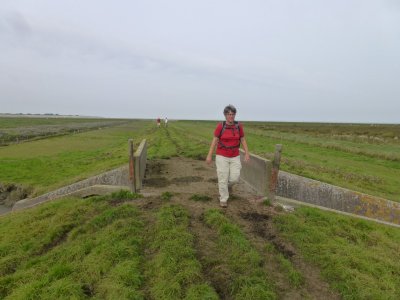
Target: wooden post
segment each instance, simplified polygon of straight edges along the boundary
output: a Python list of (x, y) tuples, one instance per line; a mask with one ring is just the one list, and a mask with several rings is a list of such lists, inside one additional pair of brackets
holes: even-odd
[(277, 187), (278, 179), (278, 175), (280, 164), (281, 157), (282, 145), (281, 144), (277, 144), (275, 148), (275, 151), (274, 158), (272, 162), (272, 168), (270, 184), (269, 188), (270, 196), (271, 200), (275, 200), (276, 191)]
[(135, 193), (136, 191), (135, 183), (134, 160), (134, 155), (133, 140), (131, 139), (129, 139), (129, 179), (132, 193)]

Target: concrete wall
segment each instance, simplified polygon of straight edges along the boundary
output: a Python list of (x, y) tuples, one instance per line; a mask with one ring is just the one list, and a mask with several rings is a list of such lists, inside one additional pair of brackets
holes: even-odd
[[(132, 184), (129, 177), (129, 165), (125, 165), (121, 167), (101, 174), (78, 182), (34, 198), (28, 198), (15, 203), (12, 209), (14, 211), (34, 206), (38, 204), (69, 195), (72, 195), (76, 192), (81, 190), (83, 194), (83, 189), (97, 185), (103, 186), (95, 188), (100, 191), (106, 190), (105, 185), (121, 187), (125, 187), (130, 190)], [(135, 184), (137, 190), (141, 188), (146, 168), (147, 158), (147, 141), (143, 139), (138, 148), (134, 154), (135, 166)], [(93, 193), (95, 189), (86, 189), (84, 193)], [(111, 186), (109, 190), (112, 190)]]
[(135, 186), (136, 190), (140, 190), (142, 188), (142, 184), (144, 177), (146, 168), (147, 160), (147, 142), (144, 138), (140, 144), (134, 155), (135, 167)]
[(280, 171), (278, 177), (277, 195), (283, 197), (297, 200), (337, 210), (397, 224), (400, 224), (400, 203), (342, 188), (332, 185), (307, 178), (282, 171)]
[(271, 175), (272, 165), (271, 161), (268, 160), (254, 154), (250, 154), (250, 161), (244, 164), (244, 151), (240, 148), (240, 153), (242, 165), (241, 175), (241, 179), (254, 188), (258, 195), (263, 196), (269, 196), (269, 182)]
[(130, 185), (129, 180), (128, 166), (125, 165), (121, 167), (81, 181), (75, 183), (56, 190), (34, 198), (29, 198), (16, 202), (13, 207), (13, 211), (34, 206), (40, 203), (46, 202), (66, 195), (87, 187), (95, 185), (106, 185), (125, 186), (129, 188)]

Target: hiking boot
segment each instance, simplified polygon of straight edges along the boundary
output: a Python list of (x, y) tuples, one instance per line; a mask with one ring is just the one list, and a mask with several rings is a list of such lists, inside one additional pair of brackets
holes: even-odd
[(227, 208), (228, 204), (227, 206), (227, 202), (220, 202), (220, 207), (225, 208)]

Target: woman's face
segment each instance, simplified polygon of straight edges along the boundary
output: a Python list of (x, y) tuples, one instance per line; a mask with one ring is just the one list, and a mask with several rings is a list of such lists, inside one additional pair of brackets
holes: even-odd
[(236, 114), (231, 111), (229, 111), (229, 112), (225, 114), (226, 121), (228, 124), (232, 124), (234, 122), (235, 116)]

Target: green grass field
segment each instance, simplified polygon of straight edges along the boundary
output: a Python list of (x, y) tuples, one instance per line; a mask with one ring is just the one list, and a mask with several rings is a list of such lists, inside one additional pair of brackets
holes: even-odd
[(102, 119), (90, 118), (40, 117), (0, 117), (0, 146), (4, 146), (10, 144), (41, 139), (73, 133), (82, 132), (90, 130), (97, 129), (119, 125), (127, 122), (127, 120), (119, 119)]
[[(290, 172), (336, 185), (400, 202), (400, 140), (400, 125), (366, 125), (282, 123), (270, 123), (244, 122), (245, 129), (250, 151), (266, 158), (271, 158), (276, 144), (283, 144), (281, 169)], [(120, 165), (127, 161), (127, 139), (132, 138), (138, 142), (145, 137), (149, 141), (149, 158), (165, 158), (173, 156), (183, 156), (198, 159), (205, 159), (216, 123), (212, 121), (180, 121), (170, 122), (168, 129), (163, 128), (157, 129), (152, 121), (130, 121), (119, 125), (25, 143), (0, 147), (0, 183), (12, 182), (32, 186), (38, 194)], [(8, 120), (0, 122), (0, 126), (27, 126), (27, 118), (21, 118), (20, 122)], [(35, 126), (49, 120), (37, 120), (33, 118), (31, 126)]]
[[(140, 195), (120, 192), (113, 195), (82, 200), (70, 198), (49, 203), (27, 210), (0, 217), (0, 299), (269, 299), (279, 299), (289, 291), (306, 299), (314, 298), (306, 291), (310, 283), (307, 265), (318, 270), (330, 289), (344, 299), (400, 299), (400, 231), (396, 228), (309, 208), (301, 208), (290, 214), (277, 211), (271, 214), (265, 222), (275, 229), (274, 238), (293, 246), (298, 253), (296, 259), (281, 249), (280, 245), (259, 237), (246, 229), (237, 217), (206, 207), (201, 217), (194, 216), (190, 205), (198, 206), (209, 205), (210, 201), (196, 201), (199, 195), (192, 194), (185, 206), (174, 202), (178, 196), (171, 191), (149, 200), (155, 207), (146, 208)], [(209, 147), (216, 121), (171, 121), (168, 128), (157, 129), (153, 121), (132, 120), (118, 125), (0, 147), (0, 183), (16, 183), (32, 187), (39, 194), (127, 163), (129, 138), (133, 138), (136, 145), (145, 137), (149, 142), (148, 159), (181, 156), (204, 160)], [(284, 144), (281, 169), (400, 202), (400, 178), (398, 126), (268, 123), (246, 122), (245, 129), (250, 151), (270, 159), (276, 143)], [(200, 229), (194, 230), (195, 222)]]
[(0, 183), (16, 183), (34, 187), (34, 194), (40, 194), (99, 173), (119, 166), (127, 162), (128, 138), (134, 138), (137, 146), (141, 139), (146, 137), (146, 131), (149, 127), (149, 122), (143, 121), (131, 121), (130, 123), (74, 134), (67, 135), (0, 147)]

